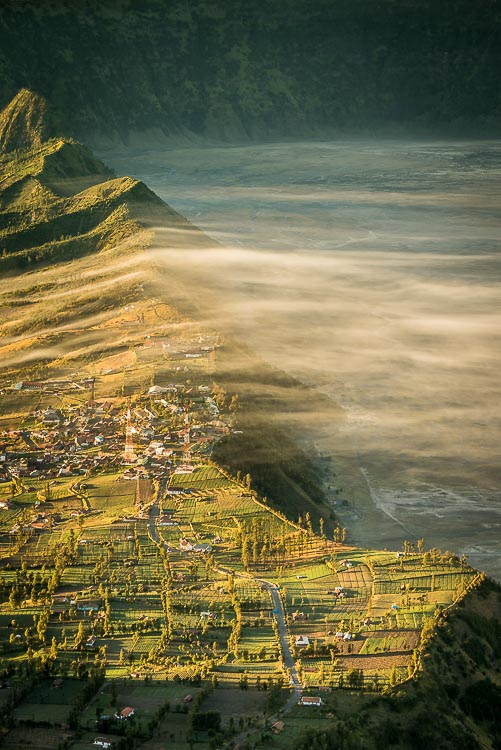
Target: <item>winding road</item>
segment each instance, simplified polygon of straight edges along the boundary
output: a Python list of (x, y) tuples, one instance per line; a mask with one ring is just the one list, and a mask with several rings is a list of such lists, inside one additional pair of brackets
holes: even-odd
[(289, 670), (290, 676), (290, 685), (293, 689), (290, 697), (281, 712), (286, 713), (291, 710), (293, 706), (297, 704), (300, 698), (302, 691), (302, 687), (297, 670), (296, 662), (290, 648), (284, 608), (280, 593), (279, 587), (275, 584), (263, 579), (257, 579), (260, 583), (264, 585), (271, 595), (273, 603), (273, 611), (276, 618), (283, 661), (285, 667)]
[(281, 710), (281, 714), (286, 713), (291, 710), (293, 706), (297, 704), (302, 693), (302, 686), (298, 674), (296, 662), (290, 648), (285, 612), (278, 585), (261, 578), (255, 578), (247, 574), (237, 572), (229, 568), (218, 566), (217, 570), (222, 573), (227, 574), (232, 574), (241, 578), (254, 580), (260, 583), (267, 589), (271, 596), (273, 604), (273, 613), (277, 622), (278, 632), (284, 667), (289, 670), (292, 693), (285, 706)]

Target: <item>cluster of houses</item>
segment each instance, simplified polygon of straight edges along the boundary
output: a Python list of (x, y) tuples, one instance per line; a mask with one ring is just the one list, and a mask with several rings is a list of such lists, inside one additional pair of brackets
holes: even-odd
[(342, 586), (338, 586), (333, 589), (334, 590), (329, 590), (327, 593), (334, 596), (335, 599), (343, 599), (346, 597), (346, 593), (343, 588)]
[[(68, 392), (76, 392), (77, 396), (63, 406), (52, 404), (31, 412), (21, 429), (0, 431), (0, 483), (14, 479), (17, 485), (16, 494), (32, 491), (29, 481), (46, 482), (48, 487), (60, 478), (78, 477), (115, 466), (121, 470), (124, 479), (150, 478), (165, 479), (175, 470), (179, 475), (194, 470), (186, 459), (193, 454), (209, 455), (214, 442), (230, 430), (211, 394), (212, 384), (173, 383), (152, 386), (130, 407), (121, 396), (95, 400), (95, 378), (78, 380), (22, 381), (11, 387), (17, 391), (35, 391), (60, 396)], [(216, 336), (197, 337), (192, 341), (146, 339), (145, 348), (169, 348), (169, 359), (176, 351), (184, 356), (208, 356), (218, 344)], [(34, 532), (50, 531), (61, 519), (49, 511), (30, 518), (29, 525)], [(182, 547), (185, 551), (210, 552), (210, 545), (199, 545), (182, 539)], [(15, 493), (11, 496), (0, 499), (0, 512), (17, 508)], [(126, 448), (126, 433), (133, 442), (133, 460), (129, 460)], [(159, 525), (175, 525), (171, 518), (162, 516)], [(183, 489), (169, 486), (169, 494), (183, 493)], [(87, 511), (83, 508), (72, 512), (72, 516), (82, 515)], [(10, 530), (19, 531), (19, 525)]]

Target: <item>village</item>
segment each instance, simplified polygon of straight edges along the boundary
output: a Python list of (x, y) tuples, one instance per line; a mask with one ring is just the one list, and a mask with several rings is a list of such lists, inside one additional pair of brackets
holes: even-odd
[[(200, 460), (209, 457), (215, 441), (230, 431), (228, 416), (222, 417), (213, 395), (211, 384), (190, 384), (185, 381), (151, 386), (144, 392), (136, 392), (133, 397), (113, 394), (96, 400), (96, 377), (83, 377), (79, 379), (51, 379), (36, 381), (20, 381), (3, 390), (4, 403), (11, 396), (22, 404), (23, 396), (31, 404), (34, 395), (38, 401), (37, 407), (25, 415), (17, 429), (0, 430), (0, 483), (13, 488), (11, 497), (5, 492), (0, 501), (0, 510), (16, 510), (16, 496), (37, 492), (36, 516), (21, 530), (43, 531), (51, 522), (51, 526), (65, 520), (60, 514), (48, 514), (51, 496), (57, 493), (62, 480), (71, 478), (74, 492), (85, 489), (85, 484), (77, 478), (115, 469), (123, 479), (166, 480), (176, 466), (179, 473), (186, 473), (193, 469), (190, 463), (192, 454)], [(192, 341), (182, 347), (176, 341), (178, 350), (170, 352), (170, 359), (177, 363), (171, 374), (179, 376), (190, 372), (186, 366), (182, 368), (177, 364), (182, 358), (205, 359), (205, 366), (209, 368), (215, 345), (194, 348)], [(165, 351), (168, 345), (165, 339), (147, 338), (138, 355), (155, 350)], [(73, 518), (88, 511), (85, 507), (70, 514)], [(16, 533), (21, 527), (14, 522), (10, 532)], [(169, 494), (175, 494), (176, 487), (169, 489)], [(200, 336), (195, 342), (198, 346), (203, 340)], [(106, 370), (105, 375), (115, 374)]]
[[(149, 732), (168, 732), (174, 748), (233, 746), (240, 734), (267, 731), (279, 748), (317, 711), (320, 718), (330, 715), (336, 690), (382, 691), (410, 678), (419, 667), (419, 646), (436, 613), (464, 594), (476, 573), (458, 559), (408, 545), (396, 552), (361, 550), (345, 544), (339, 527), (329, 540), (322, 527), (315, 532), (308, 514), (291, 519), (252, 489), (252, 476), (233, 476), (213, 459), (214, 447), (241, 432), (238, 421), (239, 398), (217, 383), (218, 335), (199, 331), (185, 335), (144, 335), (140, 327), (119, 354), (86, 363), (80, 369), (2, 383), (0, 398), (0, 637), (6, 690), (0, 694), (0, 704), (19, 730), (48, 731), (44, 705), (48, 699), (53, 709), (49, 730), (66, 734), (69, 748), (122, 747), (128, 737), (138, 744)], [(75, 700), (83, 709), (74, 716)], [(20, 694), (20, 683), (32, 686)]]

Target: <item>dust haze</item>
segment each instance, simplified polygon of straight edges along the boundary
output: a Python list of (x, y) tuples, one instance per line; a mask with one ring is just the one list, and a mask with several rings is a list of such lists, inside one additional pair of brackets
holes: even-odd
[[(501, 146), (496, 143), (359, 143), (283, 144), (228, 148), (212, 147), (105, 156), (118, 171), (141, 177), (154, 191), (217, 241), (212, 248), (173, 250), (158, 232), (157, 253), (169, 271), (182, 275), (206, 323), (235, 334), (267, 360), (328, 394), (344, 410), (344, 420), (319, 436), (319, 449), (332, 455), (345, 482), (337, 509), (359, 543), (385, 542), (385, 519), (392, 518), (402, 526), (402, 535), (424, 536), (428, 543), (468, 553), (472, 561), (499, 576), (501, 513), (499, 447), (501, 434), (499, 373), (501, 364), (499, 263), (501, 243)], [(303, 416), (313, 424), (316, 414)]]

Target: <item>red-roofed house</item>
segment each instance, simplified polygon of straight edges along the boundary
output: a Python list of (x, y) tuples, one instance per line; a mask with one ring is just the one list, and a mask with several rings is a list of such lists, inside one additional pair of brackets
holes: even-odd
[(316, 697), (302, 696), (299, 702), (299, 705), (308, 706), (322, 706), (323, 704), (322, 700), (320, 697)]

